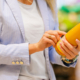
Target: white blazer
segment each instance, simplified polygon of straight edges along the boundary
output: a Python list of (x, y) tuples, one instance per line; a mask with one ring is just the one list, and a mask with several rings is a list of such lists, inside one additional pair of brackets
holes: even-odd
[[(18, 80), (18, 77), (20, 72), (21, 64), (12, 64), (15, 62), (19, 61), (23, 63), (22, 65), (29, 65), (30, 63), (29, 51), (28, 46), (29, 43), (25, 43), (25, 36), (24, 27), (22, 19), (20, 10), (17, 0), (0, 0), (0, 80)], [(57, 30), (58, 28), (58, 21), (54, 22), (54, 18), (53, 17), (50, 9), (47, 5), (45, 1), (46, 0), (37, 0), (37, 1), (40, 11), (41, 12), (45, 27), (45, 31), (52, 30)], [(57, 64), (65, 66), (63, 63), (60, 58), (60, 55), (58, 55), (54, 48), (51, 46), (50, 48), (46, 48), (45, 50), (45, 54), (46, 64), (50, 80), (56, 80), (55, 77), (54, 72), (51, 66), (50, 62), (54, 63), (52, 64)], [(75, 63), (69, 66), (73, 67), (75, 66)], [(57, 15), (57, 11), (55, 6), (56, 17)]]

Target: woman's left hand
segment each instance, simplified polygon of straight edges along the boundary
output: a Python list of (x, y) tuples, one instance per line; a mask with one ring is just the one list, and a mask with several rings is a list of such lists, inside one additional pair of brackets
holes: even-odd
[(77, 38), (76, 40), (77, 46), (78, 44), (77, 48), (76, 48), (69, 43), (66, 39), (62, 39), (62, 42), (60, 42), (60, 47), (62, 51), (66, 56), (67, 59), (72, 59), (76, 57), (79, 53), (80, 49), (80, 42)]

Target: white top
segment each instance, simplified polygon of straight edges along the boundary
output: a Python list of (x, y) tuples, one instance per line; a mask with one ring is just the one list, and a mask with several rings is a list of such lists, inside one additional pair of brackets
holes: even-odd
[[(36, 43), (39, 42), (39, 41), (42, 37), (44, 33), (44, 25), (41, 15), (39, 11), (38, 5), (37, 5), (35, 0), (34, 0), (32, 4), (33, 5), (27, 5), (20, 2), (19, 3), (21, 11), (23, 22), (24, 23), (25, 35), (26, 42), (28, 42), (32, 44), (32, 43)], [(48, 79), (48, 77), (45, 61), (44, 52), (42, 51), (38, 52), (37, 52), (31, 55), (31, 62), (30, 66), (22, 66), (21, 71), (19, 78), (19, 80), (29, 80), (26, 78), (30, 77), (44, 79)]]

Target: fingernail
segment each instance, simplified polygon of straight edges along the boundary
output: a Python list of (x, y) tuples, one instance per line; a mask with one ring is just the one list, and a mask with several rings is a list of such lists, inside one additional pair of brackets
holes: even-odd
[(64, 38), (62, 41), (65, 42)]
[(76, 39), (77, 42), (80, 42), (78, 41), (80, 40)]
[(61, 47), (62, 45), (62, 43), (60, 42)]

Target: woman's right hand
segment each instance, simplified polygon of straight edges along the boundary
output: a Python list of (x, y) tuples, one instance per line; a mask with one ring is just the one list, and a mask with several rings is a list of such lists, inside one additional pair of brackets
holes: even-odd
[(67, 34), (65, 32), (57, 30), (48, 30), (50, 31), (46, 31), (41, 39), (37, 44), (38, 50), (42, 51), (43, 50), (46, 48), (47, 48), (53, 45), (54, 48), (56, 44), (58, 41), (59, 41), (61, 36)]
[(29, 45), (29, 55), (30, 55), (36, 52), (43, 51), (44, 49), (49, 47), (53, 45), (54, 48), (56, 44), (58, 41), (59, 41), (61, 36), (67, 34), (65, 32), (57, 30), (48, 30), (50, 31), (46, 31), (39, 42), (38, 43), (30, 44)]

